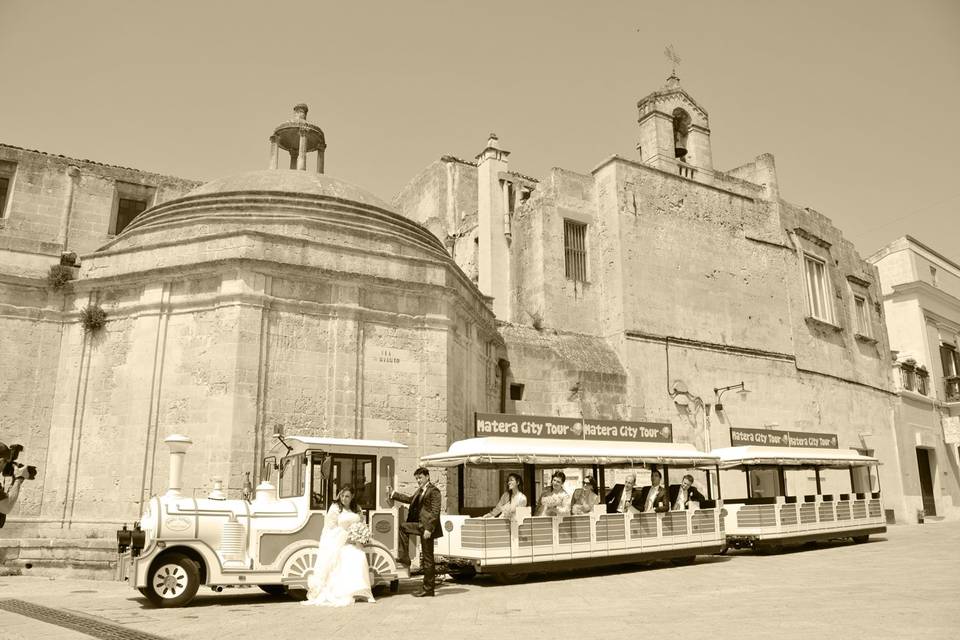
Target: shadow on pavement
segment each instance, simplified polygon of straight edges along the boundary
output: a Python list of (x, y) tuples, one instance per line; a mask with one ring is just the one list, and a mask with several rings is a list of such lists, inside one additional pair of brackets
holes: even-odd
[[(668, 560), (663, 560), (634, 563), (558, 571), (546, 573), (531, 573), (524, 583), (543, 583), (580, 578), (597, 577), (666, 569), (677, 569), (687, 566), (718, 564), (729, 562), (731, 558), (726, 556), (715, 555), (711, 556), (698, 556), (695, 562), (684, 565), (676, 565)], [(498, 587), (504, 584), (491, 575), (478, 575), (468, 583), (483, 587)]]

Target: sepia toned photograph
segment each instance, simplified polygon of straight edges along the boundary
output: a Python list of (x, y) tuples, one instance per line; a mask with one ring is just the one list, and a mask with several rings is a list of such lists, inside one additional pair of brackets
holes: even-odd
[(354, 0), (0, 0), (0, 640), (287, 638), (393, 639), (418, 634), (464, 639), (661, 637), (736, 639), (950, 639), (960, 634), (960, 342), (960, 9), (957, 0), (597, 0)]

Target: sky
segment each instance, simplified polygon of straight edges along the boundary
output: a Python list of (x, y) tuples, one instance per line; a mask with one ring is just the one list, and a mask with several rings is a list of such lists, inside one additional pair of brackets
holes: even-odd
[(0, 143), (195, 179), (209, 179), (267, 167), (269, 134), (302, 101), (310, 106), (309, 120), (322, 127), (327, 138), (326, 173), (362, 186), (388, 202), (416, 173), (443, 154), (473, 159), (494, 131), (511, 154), (510, 169), (541, 177), (554, 166), (586, 173), (613, 153), (636, 159), (637, 100), (662, 86), (671, 69), (663, 49), (671, 43), (682, 59), (677, 71), (683, 86), (709, 114), (714, 165), (719, 171), (736, 167), (765, 152), (775, 155), (782, 198), (828, 215), (864, 257), (906, 233), (960, 263), (960, 0), (827, 0), (601, 1), (287, 1), (0, 0)]

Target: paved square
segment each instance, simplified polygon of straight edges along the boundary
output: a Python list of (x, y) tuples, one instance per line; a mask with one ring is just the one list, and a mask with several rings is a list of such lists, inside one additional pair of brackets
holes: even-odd
[[(658, 638), (808, 638), (956, 638), (960, 629), (960, 611), (955, 600), (960, 581), (960, 523), (937, 522), (921, 526), (897, 526), (866, 544), (837, 543), (764, 557), (741, 551), (727, 556), (701, 557), (695, 565), (677, 568), (667, 564), (569, 573), (531, 579), (525, 584), (505, 586), (481, 578), (469, 584), (444, 583), (436, 599), (416, 599), (408, 595), (418, 586), (415, 581), (403, 583), (400, 595), (381, 594), (376, 604), (337, 609), (305, 607), (286, 599), (267, 596), (256, 589), (230, 589), (219, 595), (203, 588), (191, 607), (169, 610), (154, 609), (131, 587), (117, 583), (21, 576), (0, 578), (0, 600), (12, 598), (102, 619), (135, 630), (174, 639), (215, 638), (328, 638), (337, 633), (344, 638), (387, 638), (427, 634), (456, 638), (603, 638), (653, 635)], [(89, 636), (13, 613), (2, 612), (0, 638), (71, 639)]]

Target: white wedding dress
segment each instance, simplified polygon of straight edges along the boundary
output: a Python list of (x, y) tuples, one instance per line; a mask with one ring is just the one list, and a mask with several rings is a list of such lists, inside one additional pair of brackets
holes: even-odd
[(361, 520), (361, 515), (350, 511), (341, 511), (339, 505), (335, 504), (328, 509), (325, 519), (324, 527), (318, 547), (318, 553), (313, 573), (308, 580), (307, 600), (301, 604), (307, 605), (340, 607), (353, 604), (356, 597), (362, 597), (368, 602), (374, 602), (367, 558), (362, 548), (346, 542), (350, 527)]

